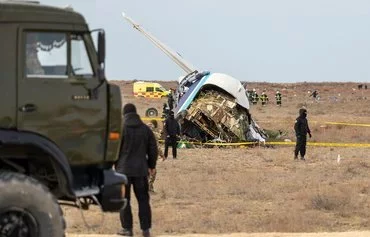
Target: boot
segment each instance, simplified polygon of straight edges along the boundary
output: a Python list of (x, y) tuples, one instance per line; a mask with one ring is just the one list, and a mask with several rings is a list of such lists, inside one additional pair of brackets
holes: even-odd
[(133, 236), (133, 232), (132, 229), (124, 228), (120, 230), (117, 234), (117, 235), (126, 236)]
[(142, 233), (143, 237), (150, 237), (151, 236), (150, 231), (148, 228), (147, 230), (143, 230)]

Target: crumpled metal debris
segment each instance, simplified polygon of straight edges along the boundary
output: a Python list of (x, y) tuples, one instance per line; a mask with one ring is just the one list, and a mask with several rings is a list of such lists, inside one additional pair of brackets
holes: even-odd
[[(249, 104), (244, 87), (242, 94), (232, 90), (232, 88), (241, 88), (239, 87), (232, 87), (227, 92), (224, 87), (220, 87), (217, 80), (222, 81), (223, 84), (235, 83), (237, 84), (241, 82), (230, 79), (225, 82), (225, 78), (216, 76), (211, 80), (212, 74), (197, 75), (197, 73), (193, 73), (189, 78), (184, 78), (180, 81), (176, 95), (177, 103), (175, 109), (176, 117), (179, 121), (181, 125), (182, 134), (190, 138), (205, 142), (213, 141), (224, 142), (230, 142), (253, 141), (264, 142), (267, 136), (264, 132), (253, 120), (249, 112)], [(237, 97), (244, 96), (243, 101), (238, 103)]]

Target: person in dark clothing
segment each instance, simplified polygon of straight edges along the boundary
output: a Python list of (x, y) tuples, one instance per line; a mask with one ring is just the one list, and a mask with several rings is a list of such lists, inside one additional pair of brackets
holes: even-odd
[(174, 160), (175, 159), (177, 158), (177, 138), (180, 134), (180, 127), (177, 121), (175, 120), (173, 111), (170, 111), (169, 114), (168, 118), (165, 120), (164, 125), (164, 131), (166, 136), (165, 143), (165, 148), (164, 155), (165, 159), (167, 159), (169, 146), (173, 147), (172, 148), (172, 152)]
[(316, 99), (318, 95), (318, 94), (317, 90), (315, 90), (311, 93), (310, 98), (311, 96)]
[(125, 174), (128, 178), (128, 183), (126, 186), (126, 191), (125, 196), (128, 202), (126, 207), (120, 211), (120, 217), (122, 228), (122, 230), (117, 234), (125, 236), (133, 236), (133, 220), (130, 202), (131, 194), (131, 187), (132, 185), (138, 203), (140, 226), (144, 237), (150, 237), (151, 219), (152, 215), (151, 212), (149, 192), (148, 181), (148, 174), (151, 175), (155, 173), (158, 153), (156, 139), (152, 131), (147, 125), (143, 123), (136, 111), (135, 105), (129, 103), (124, 106), (123, 111), (123, 127), (122, 140), (119, 157), (115, 167), (117, 172)]
[(320, 98), (319, 94), (317, 90), (314, 90), (310, 96), (311, 97), (312, 96), (316, 101), (320, 100)]
[(310, 138), (312, 137), (310, 129), (308, 124), (307, 117), (307, 110), (303, 108), (299, 110), (299, 116), (296, 120), (294, 127), (296, 135), (297, 140), (296, 141), (295, 153), (294, 160), (298, 159), (298, 154), (300, 153), (301, 160), (305, 160), (304, 156), (305, 156), (306, 151), (307, 135), (308, 133)]
[(170, 110), (172, 111), (174, 106), (174, 99), (172, 93), (173, 92), (169, 93), (168, 98), (168, 105)]
[(166, 119), (170, 110), (169, 109), (166, 103), (164, 103), (163, 106), (162, 114), (162, 118), (165, 118)]

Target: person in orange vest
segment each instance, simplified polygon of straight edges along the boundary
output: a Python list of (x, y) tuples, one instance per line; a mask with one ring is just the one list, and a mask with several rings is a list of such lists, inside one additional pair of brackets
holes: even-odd
[(280, 92), (278, 91), (280, 90), (277, 90), (275, 96), (277, 106), (281, 106), (282, 104), (282, 96)]
[(266, 106), (267, 103), (269, 99), (265, 92), (262, 92), (260, 99), (261, 99), (262, 106)]
[(255, 105), (258, 103), (259, 97), (256, 91), (256, 89), (253, 89), (252, 94), (252, 104)]

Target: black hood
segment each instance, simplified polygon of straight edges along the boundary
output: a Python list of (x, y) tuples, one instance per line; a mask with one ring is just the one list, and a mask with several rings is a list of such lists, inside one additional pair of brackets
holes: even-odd
[(299, 117), (306, 118), (307, 116), (307, 110), (302, 108), (302, 109), (299, 110)]
[(124, 126), (131, 127), (137, 127), (142, 125), (143, 124), (144, 124), (137, 113), (128, 113), (124, 115), (124, 120), (123, 122)]
[(306, 118), (308, 116), (306, 115), (308, 114), (304, 113), (299, 116), (302, 118)]

